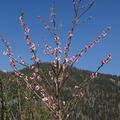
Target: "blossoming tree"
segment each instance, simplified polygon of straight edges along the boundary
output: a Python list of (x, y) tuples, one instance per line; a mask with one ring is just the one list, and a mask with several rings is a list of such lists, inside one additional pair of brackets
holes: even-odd
[[(24, 19), (24, 15), (22, 11), (19, 17), (20, 23), (23, 29), (24, 34), (27, 45), (32, 57), (31, 58), (33, 62), (33, 64), (31, 65), (27, 63), (26, 62), (21, 56), (19, 56), (19, 60), (14, 57), (11, 47), (8, 41), (1, 36), (0, 39), (4, 44), (6, 48), (6, 54), (10, 60), (10, 64), (14, 71), (15, 75), (25, 82), (27, 87), (29, 87), (38, 98), (46, 105), (53, 115), (55, 119), (62, 120), (69, 120), (70, 114), (70, 112), (72, 109), (71, 103), (75, 103), (79, 99), (80, 99), (84, 96), (85, 92), (84, 91), (86, 87), (89, 83), (92, 80), (97, 77), (98, 71), (106, 64), (110, 61), (112, 56), (111, 53), (104, 59), (101, 62), (99, 66), (96, 70), (96, 71), (90, 74), (89, 78), (86, 78), (83, 82), (78, 85), (75, 86), (73, 97), (68, 104), (65, 100), (61, 99), (62, 89), (65, 83), (69, 78), (69, 74), (67, 74), (67, 70), (75, 64), (77, 60), (85, 54), (86, 54), (89, 49), (95, 46), (95, 45), (103, 40), (111, 29), (110, 27), (105, 28), (95, 39), (87, 45), (86, 45), (75, 54), (74, 56), (70, 57), (70, 49), (75, 29), (77, 26), (81, 17), (94, 5), (95, 1), (96, 0), (91, 0), (86, 6), (82, 8), (82, 12), (81, 9), (81, 4), (82, 0), (72, 0), (72, 2), (74, 10), (74, 17), (72, 23), (71, 28), (68, 34), (66, 45), (63, 50), (62, 50), (60, 42), (60, 38), (57, 32), (56, 23), (56, 14), (54, 5), (51, 9), (52, 27), (52, 29), (49, 25), (48, 22), (43, 19), (40, 17), (38, 17), (40, 21), (41, 21), (43, 25), (48, 31), (53, 38), (54, 42), (56, 46), (55, 48), (51, 47), (46, 41), (44, 41), (45, 47), (44, 51), (46, 55), (51, 55), (54, 59), (53, 63), (52, 61), (51, 63), (51, 67), (49, 71), (49, 77), (53, 84), (52, 84), (54, 88), (53, 89), (54, 94), (49, 93), (45, 87), (45, 83), (49, 88), (50, 89), (52, 89), (51, 83), (49, 81), (40, 65), (41, 62), (36, 53), (36, 46), (34, 42), (32, 40), (30, 36), (30, 29), (27, 25)], [(23, 72), (19, 70), (17, 66), (19, 64), (27, 68), (32, 72), (30, 73), (32, 74), (28, 75)], [(43, 84), (39, 81), (44, 81), (44, 84)]]

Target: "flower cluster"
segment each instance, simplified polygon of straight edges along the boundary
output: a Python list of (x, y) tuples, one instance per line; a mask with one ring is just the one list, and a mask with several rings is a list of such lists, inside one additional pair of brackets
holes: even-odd
[(68, 66), (69, 65), (68, 62), (69, 61), (67, 57), (66, 59), (65, 57), (63, 65), (63, 69), (66, 69)]
[[(34, 88), (35, 92), (34, 90), (35, 94), (37, 94), (38, 97), (40, 92), (41, 99), (44, 103), (45, 101), (45, 103), (50, 109), (55, 110), (56, 108), (56, 103), (54, 101), (53, 97), (48, 94), (44, 89), (42, 85), (38, 85), (38, 83)], [(37, 76), (36, 75), (34, 72), (33, 75), (29, 77), (22, 73), (18, 71), (16, 71), (15, 74), (17, 76), (20, 78), (24, 79), (24, 80), (26, 83), (28, 88), (33, 89), (31, 83), (30, 85), (29, 81), (35, 79), (33, 78)]]
[(27, 41), (27, 46), (29, 46), (30, 51), (32, 54), (32, 59), (35, 63), (39, 62), (39, 58), (37, 56), (36, 58), (35, 52), (36, 48), (34, 43), (31, 41), (31, 37), (29, 35), (30, 29), (27, 27), (25, 22), (23, 18), (23, 17), (22, 13), (19, 18), (21, 25), (22, 26), (24, 30), (25, 38)]
[(98, 73), (96, 72), (94, 72), (90, 74), (90, 78), (93, 79), (97, 78)]
[(6, 53), (4, 50), (3, 55), (7, 55), (10, 61), (10, 64), (14, 71), (18, 70), (17, 69), (17, 67), (16, 63), (17, 63), (24, 66), (28, 66), (25, 62), (21, 56), (18, 56), (18, 57), (20, 60), (15, 59), (15, 58), (12, 52), (11, 47), (9, 43), (6, 39), (2, 38), (0, 38), (1, 41), (2, 39), (2, 41), (6, 47)]
[(43, 89), (42, 86), (38, 85), (36, 85), (35, 88), (36, 92), (37, 91), (41, 90), (40, 91)]
[(101, 61), (101, 65), (98, 67), (96, 71), (90, 74), (90, 78), (93, 79), (97, 77), (98, 73), (98, 72), (104, 65), (109, 63), (110, 62), (112, 58), (112, 54), (110, 53), (109, 53), (106, 58)]
[(111, 29), (112, 28), (108, 27), (103, 31), (102, 32), (96, 39), (96, 40), (93, 41), (89, 44), (84, 47), (87, 49), (91, 48), (98, 43), (104, 38), (106, 37), (108, 33)]
[(96, 38), (97, 39), (93, 41), (89, 44), (87, 46), (86, 44), (84, 48), (80, 50), (77, 54), (71, 57), (68, 62), (69, 64), (70, 65), (71, 65), (77, 61), (79, 57), (83, 56), (87, 51), (88, 49), (93, 47), (102, 40), (104, 40), (102, 39), (106, 37), (108, 33), (111, 29), (112, 28), (108, 27), (103, 31), (102, 31), (100, 35)]
[(11, 57), (10, 61), (10, 65), (14, 68), (16, 67), (16, 65), (13, 57), (12, 59)]
[[(19, 71), (18, 70), (15, 63), (16, 61), (14, 58), (13, 54), (12, 56), (11, 48), (7, 42), (8, 41), (2, 40), (7, 48), (7, 52), (6, 53), (8, 56), (10, 60), (10, 63), (14, 71), (16, 76), (22, 79), (26, 82), (27, 87), (32, 90), (33, 90), (34, 93), (38, 95), (36, 96), (39, 96), (39, 94), (35, 92), (35, 91), (36, 91), (38, 92), (39, 90), (40, 94), (40, 96), (43, 98), (41, 99), (48, 107), (48, 109), (49, 107), (52, 111), (56, 109), (56, 103), (54, 101), (53, 97), (48, 94), (41, 85), (37, 85), (36, 84), (35, 89), (36, 90), (34, 91), (31, 80), (34, 80), (36, 77), (36, 79), (40, 79), (40, 76), (37, 75), (38, 71), (39, 70), (36, 70), (34, 66), (32, 66), (30, 67), (31, 71), (33, 69), (35, 69), (35, 72), (32, 73), (32, 76), (28, 76), (23, 73)], [(19, 55), (20, 63), (25, 64), (25, 61), (23, 60), (21, 56), (20, 57)], [(37, 82), (36, 80), (35, 83)], [(24, 23), (23, 25), (25, 25)]]
[(56, 52), (53, 48), (52, 50), (52, 47), (46, 43), (45, 46), (45, 47), (47, 51), (44, 52), (49, 55), (54, 55), (55, 57)]
[(62, 51), (60, 46), (59, 48), (59, 45), (53, 49), (48, 43), (45, 43), (45, 46), (46, 50), (44, 50), (47, 55), (51, 55), (56, 56), (56, 55), (61, 53)]
[(68, 54), (70, 47), (71, 41), (73, 36), (73, 32), (71, 30), (68, 35), (68, 39), (66, 45), (64, 49), (65, 59), (68, 55)]
[(22, 57), (20, 56), (17, 57), (20, 59), (20, 63), (24, 65), (26, 64)]
[(70, 59), (70, 61), (74, 62), (78, 59), (77, 58), (76, 56), (72, 56)]
[(14, 58), (12, 53), (11, 48), (9, 44), (6, 40), (3, 40), (4, 43), (7, 48), (6, 54), (9, 58), (11, 67), (14, 69), (16, 69), (15, 59)]
[(112, 58), (112, 54), (110, 52), (107, 57), (107, 58), (104, 59), (100, 62), (103, 64), (108, 64), (109, 62), (109, 60), (110, 62)]
[(54, 100), (52, 96), (48, 95), (48, 93), (46, 93), (42, 86), (38, 85), (37, 86), (36, 84), (35, 89), (37, 92), (39, 91), (42, 98), (42, 101), (46, 103), (48, 107), (49, 106), (51, 109), (55, 110), (56, 109), (56, 105)]

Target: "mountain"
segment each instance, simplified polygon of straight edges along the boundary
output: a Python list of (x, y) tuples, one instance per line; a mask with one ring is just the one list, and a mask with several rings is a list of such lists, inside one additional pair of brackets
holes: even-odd
[[(103, 74), (99, 73), (97, 78), (89, 83), (85, 90), (85, 94), (83, 98), (78, 98), (77, 103), (74, 103), (74, 108), (72, 111), (71, 108), (68, 109), (71, 114), (69, 120), (120, 120), (120, 76), (113, 75), (107, 74)], [(38, 99), (29, 88), (27, 88), (25, 82), (20, 79), (16, 78), (12, 72), (8, 73), (0, 72), (0, 102), (1, 100), (0, 106), (0, 110), (1, 120), (4, 118), (4, 120), (53, 120), (53, 118), (51, 114), (44, 104), (39, 100)], [(87, 76), (88, 79), (88, 77), (91, 72), (92, 71), (80, 70), (74, 67), (68, 69), (68, 72), (70, 76), (69, 79), (65, 83), (62, 90), (61, 95), (61, 99), (63, 99), (67, 105), (73, 98), (73, 89), (78, 85), (84, 81)], [(43, 63), (39, 66), (43, 68), (47, 78), (49, 82), (53, 85), (53, 81), (52, 83), (49, 78), (47, 69), (51, 68), (49, 63)], [(54, 92), (54, 88), (50, 89), (48, 88), (50, 87), (45, 86), (45, 89), (50, 91), (48, 93), (54, 96), (53, 90)], [(21, 70), (21, 71), (27, 74), (31, 74), (28, 70), (28, 68), (25, 68)], [(45, 84), (43, 80), (42, 82), (40, 83)], [(68, 110), (66, 109), (65, 113)]]

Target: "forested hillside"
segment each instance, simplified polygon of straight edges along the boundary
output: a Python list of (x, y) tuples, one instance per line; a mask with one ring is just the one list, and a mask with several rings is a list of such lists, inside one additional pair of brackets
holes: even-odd
[[(120, 77), (114, 75), (98, 74), (98, 78), (90, 82), (87, 83), (89, 83), (85, 88), (85, 95), (76, 97), (76, 98), (78, 102), (74, 103), (73, 97), (75, 96), (74, 91), (74, 89), (77, 89), (77, 85), (81, 84), (89, 74), (90, 72), (91, 71), (79, 70), (75, 68), (69, 68), (68, 72), (70, 76), (67, 81), (64, 85), (63, 90), (61, 96), (63, 100), (62, 103), (64, 104), (68, 104), (69, 107), (63, 108), (64, 111), (68, 116), (67, 111), (71, 112), (71, 115), (70, 120), (119, 120), (120, 118)], [(30, 87), (26, 85), (22, 79), (18, 79), (18, 78), (14, 76), (14, 73), (6, 73), (0, 72), (0, 115), (1, 119), (0, 120), (53, 120), (52, 114), (50, 112), (46, 107), (29, 88)], [(49, 76), (47, 76), (48, 73), (47, 70), (51, 66), (47, 63), (45, 63), (40, 66), (44, 68), (44, 73), (45, 73), (48, 78), (48, 80), (51, 84), (52, 89), (48, 88), (50, 87), (44, 86), (46, 90), (48, 90), (50, 94), (54, 96), (53, 91), (54, 91), (53, 82), (49, 80)], [(30, 74), (30, 73), (26, 67), (25, 69), (21, 70), (28, 74)], [(42, 84), (44, 84), (44, 82), (42, 81), (38, 81)]]

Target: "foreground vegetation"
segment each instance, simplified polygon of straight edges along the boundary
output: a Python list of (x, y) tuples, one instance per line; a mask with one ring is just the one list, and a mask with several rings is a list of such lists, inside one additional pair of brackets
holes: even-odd
[[(72, 100), (74, 95), (76, 94), (72, 94), (75, 93), (74, 88), (78, 89), (77, 88), (76, 84), (79, 84), (83, 82), (87, 76), (89, 76), (90, 71), (79, 70), (75, 68), (70, 68), (68, 72), (70, 76), (68, 80), (64, 85), (63, 90), (61, 96), (61, 100), (63, 97), (63, 108), (65, 103), (69, 106), (74, 106), (72, 107), (67, 107), (63, 112), (67, 114), (69, 116), (67, 113), (68, 110), (71, 114), (69, 120), (119, 120), (120, 118), (120, 114), (119, 116), (120, 110), (120, 77), (109, 75), (99, 74), (97, 78), (90, 83), (84, 90), (86, 95), (82, 96), (78, 96), (76, 99), (79, 101), (75, 104)], [(24, 82), (24, 81), (14, 76), (14, 73), (6, 73), (0, 72), (0, 116), (1, 120), (54, 120), (54, 118), (49, 110), (36, 96), (29, 88)], [(50, 66), (46, 62), (45, 64), (41, 64), (41, 67), (43, 67), (45, 73), (47, 74), (47, 70)], [(45, 87), (46, 90), (49, 90), (50, 95), (55, 96), (52, 91), (53, 91), (54, 87), (52, 85), (52, 89)], [(22, 70), (25, 73), (30, 74), (30, 73), (27, 68)], [(49, 79), (49, 75), (48, 80), (50, 83)]]

